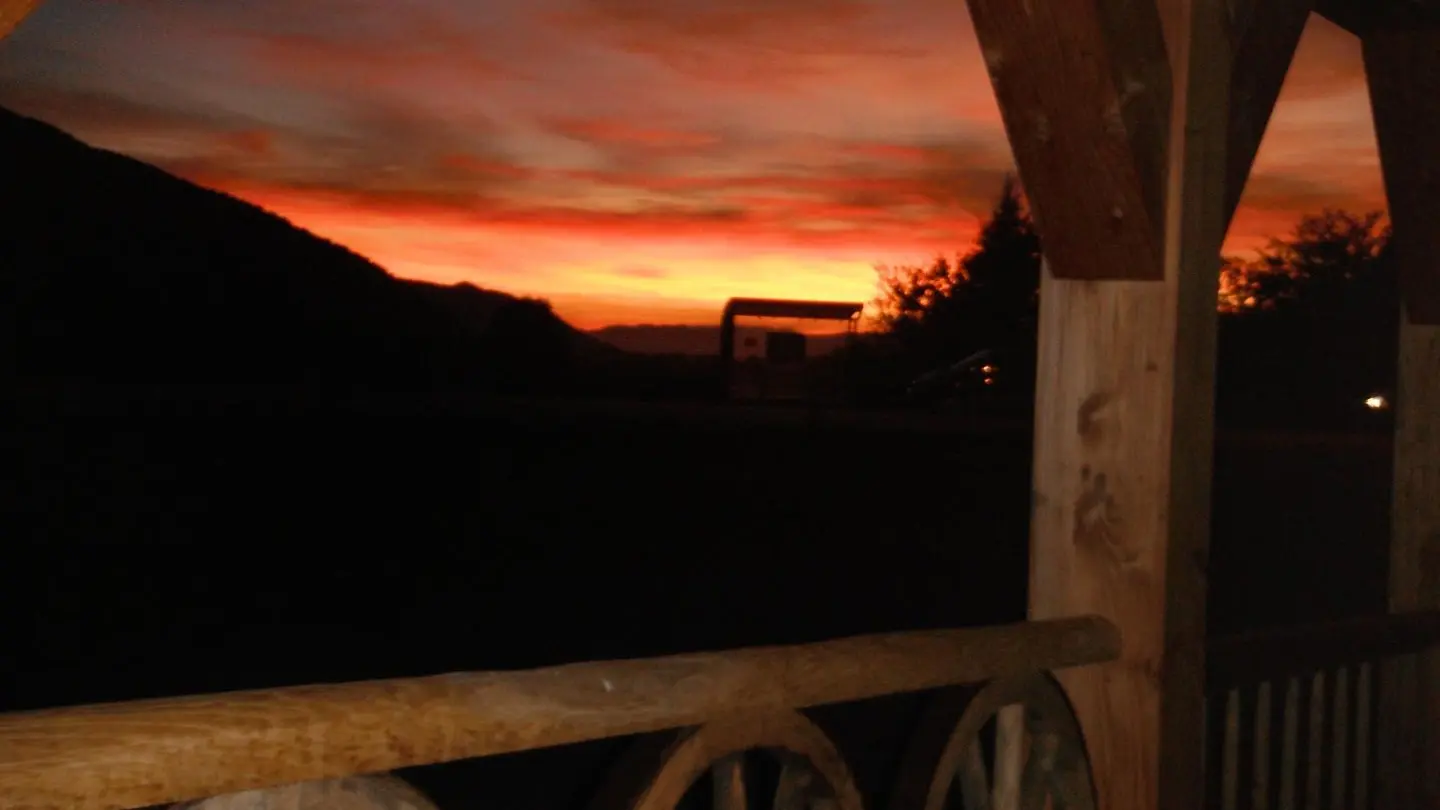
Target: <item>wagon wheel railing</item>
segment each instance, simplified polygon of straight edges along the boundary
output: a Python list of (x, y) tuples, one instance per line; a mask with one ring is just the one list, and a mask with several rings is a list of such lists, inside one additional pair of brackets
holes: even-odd
[[(912, 745), (909, 770), (930, 768), (922, 803), (894, 810), (938, 810), (946, 786), (957, 780), (967, 796), (996, 796), (995, 810), (1042, 807), (1047, 796), (1081, 810), (1089, 782), (1077, 725), (1048, 671), (1112, 660), (1119, 655), (1118, 631), (1102, 618), (1087, 617), (994, 627), (872, 635), (818, 643), (622, 661), (593, 662), (517, 672), (460, 673), (433, 677), (230, 693), (0, 715), (0, 795), (7, 810), (117, 810), (183, 803), (177, 810), (432, 810), (429, 800), (387, 772), (408, 767), (633, 735), (639, 739), (596, 798), (595, 810), (669, 810), (690, 804), (699, 789), (717, 810), (865, 810), (845, 761), (823, 730), (800, 711), (809, 707), (979, 683), (943, 746), (920, 734)], [(977, 782), (968, 748), (955, 741), (971, 737), (993, 716), (1026, 749), (1003, 756), (993, 784)], [(767, 762), (776, 777), (758, 796), (761, 775)], [(951, 707), (942, 691), (937, 718)]]

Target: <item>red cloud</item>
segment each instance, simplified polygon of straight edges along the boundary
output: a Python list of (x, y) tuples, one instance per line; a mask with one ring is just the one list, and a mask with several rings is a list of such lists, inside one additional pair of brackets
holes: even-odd
[(578, 4), (579, 9), (545, 15), (545, 20), (567, 32), (597, 39), (625, 52), (650, 58), (676, 73), (693, 79), (775, 93), (793, 91), (798, 80), (813, 80), (834, 72), (841, 62), (876, 57), (892, 61), (919, 57), (907, 35), (876, 18), (882, 6), (867, 0), (590, 0)]
[(397, 221), (442, 225), (451, 228), (475, 227), (490, 230), (554, 233), (557, 238), (619, 238), (657, 242), (714, 241), (748, 245), (798, 248), (875, 246), (877, 260), (897, 250), (912, 252), (918, 241), (925, 251), (956, 248), (973, 235), (975, 217), (951, 213), (919, 210), (911, 214), (863, 212), (825, 201), (798, 201), (788, 212), (726, 205), (644, 205), (623, 212), (571, 206), (510, 204), (482, 198), (469, 207), (454, 206), (449, 200), (418, 195), (364, 193), (261, 183), (235, 178), (208, 177), (195, 179), (283, 214), (293, 210), (362, 211)]
[(631, 145), (654, 149), (678, 149), (708, 147), (719, 143), (721, 139), (715, 134), (641, 125), (613, 119), (599, 118), (557, 118), (549, 120), (551, 127), (560, 134), (576, 139), (601, 144)]
[(894, 48), (877, 48), (877, 31), (865, 29), (877, 7), (866, 0), (589, 0), (577, 11), (552, 17), (559, 22), (614, 35), (620, 41), (641, 52), (679, 51), (706, 44), (730, 47), (738, 44), (793, 55), (816, 54), (893, 52)]
[[(234, 2), (176, 6), (186, 36), (220, 36), (217, 46), (241, 44), (238, 75), (186, 85), (242, 106), (268, 87), (254, 119), (217, 108), (186, 111), (143, 101), (147, 96), (86, 95), (59, 79), (37, 96), (39, 69), (0, 84), (0, 101), (73, 129), (80, 135), (273, 208), (302, 224), (384, 243), (387, 228), (419, 234), (439, 225), (483, 236), (488, 250), (512, 235), (528, 235), (563, 252), (582, 239), (607, 240), (622, 274), (650, 278), (652, 259), (622, 252), (641, 244), (685, 242), (804, 256), (812, 249), (862, 251), (877, 262), (937, 250), (964, 250), (1011, 163), (962, 7), (926, 0), (574, 0), (564, 17), (473, 7), (306, 0), (245, 16)], [(1299, 213), (1337, 204), (1365, 210), (1383, 201), (1373, 149), (1353, 111), (1325, 109), (1324, 99), (1351, 98), (1364, 81), (1355, 39), (1318, 19), (1306, 34), (1227, 247), (1254, 244), (1289, 230)], [(505, 151), (537, 122), (550, 132), (598, 146), (600, 162), (576, 164), (571, 149), (525, 161)], [(663, 114), (716, 92), (686, 78), (728, 82), (742, 90), (703, 115), (710, 128)], [(385, 253), (404, 265), (465, 266), (476, 254), (442, 257), (421, 239), (405, 254)], [(537, 91), (522, 98), (507, 85), (473, 103), (477, 85), (531, 75)], [(821, 77), (815, 93), (776, 105), (772, 91)], [(973, 142), (927, 144), (918, 132), (977, 133)], [(373, 215), (376, 233), (343, 230), (346, 220)], [(625, 88), (613, 107), (594, 106), (600, 88)], [(554, 141), (538, 137), (514, 148), (525, 155)], [(475, 109), (494, 110), (496, 122), (461, 119)], [(563, 283), (565, 262), (544, 260)], [(248, 55), (263, 75), (242, 69)], [(574, 168), (546, 168), (552, 157)], [(536, 20), (565, 23), (543, 31)], [(687, 269), (663, 264), (678, 279)], [(651, 60), (636, 71), (636, 53)]]
[(482, 158), (467, 154), (449, 154), (440, 156), (437, 162), (442, 169), (463, 173), (468, 175), (521, 180), (535, 176), (536, 172), (530, 168), (499, 160)]
[(858, 143), (847, 146), (847, 150), (859, 156), (878, 160), (913, 163), (929, 162), (935, 160), (935, 150), (930, 148), (895, 144), (873, 143)]
[(443, 26), (417, 26), (413, 20), (397, 25), (389, 37), (351, 40), (317, 34), (291, 33), (248, 33), (236, 35), (263, 71), (277, 76), (292, 84), (318, 84), (340, 88), (348, 93), (361, 88), (373, 89), (379, 87), (395, 89), (413, 86), (418, 77), (443, 75), (450, 79), (470, 83), (491, 81), (516, 76), (513, 67), (485, 55), (479, 43)]
[(1318, 15), (1312, 15), (1305, 30), (1285, 81), (1282, 99), (1294, 101), (1330, 98), (1364, 84), (1365, 78), (1362, 64), (1360, 43), (1357, 37)]
[(1292, 213), (1298, 211), (1317, 211), (1332, 202), (1335, 196), (1335, 189), (1323, 183), (1310, 179), (1289, 174), (1256, 172), (1250, 177), (1246, 185), (1241, 203), (1246, 209), (1256, 212), (1277, 212)]
[(257, 129), (229, 133), (222, 137), (222, 141), (237, 151), (250, 156), (267, 156), (274, 152), (275, 138), (273, 132)]

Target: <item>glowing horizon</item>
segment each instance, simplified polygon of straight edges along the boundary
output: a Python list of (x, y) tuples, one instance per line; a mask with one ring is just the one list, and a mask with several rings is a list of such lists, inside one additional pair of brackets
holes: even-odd
[[(95, 145), (122, 152), (257, 204), (374, 260), (397, 276), (478, 286), (549, 299), (559, 314), (580, 328), (636, 323), (714, 323), (725, 298), (743, 296), (869, 301), (875, 294), (874, 264), (910, 264), (965, 251), (1013, 165), (964, 4), (913, 0), (412, 0), (402, 6), (369, 0), (101, 4), (79, 0), (51, 0), (0, 45), (0, 105), (53, 123)], [(1240, 254), (1290, 230), (1301, 215), (1329, 206), (1372, 211), (1385, 202), (1357, 41), (1317, 17), (1306, 31), (1225, 248)]]

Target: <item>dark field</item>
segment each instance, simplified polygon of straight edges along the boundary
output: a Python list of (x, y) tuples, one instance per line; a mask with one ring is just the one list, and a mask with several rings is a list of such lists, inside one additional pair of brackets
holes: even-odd
[[(603, 406), (382, 399), (303, 406), (253, 395), (131, 400), (114, 394), (21, 397), (10, 439), (20, 468), (5, 525), (4, 709), (307, 682), (516, 667), (764, 643), (807, 641), (862, 632), (1003, 622), (1024, 617), (1029, 477), (1028, 431), (1022, 427), (967, 429), (923, 415), (828, 415), (722, 407)], [(1384, 437), (1249, 436), (1223, 437), (1217, 452), (1211, 606), (1212, 630), (1375, 612), (1383, 605), (1391, 453)], [(602, 745), (524, 756), (575, 775), (525, 787), (543, 805), (571, 803), (598, 771)], [(884, 722), (854, 706), (834, 727), (843, 747), (846, 724), (864, 728), (871, 747), (904, 729), (892, 701)], [(862, 787), (878, 792), (879, 777), (857, 763)], [(484, 765), (491, 778), (505, 770), (504, 760)]]

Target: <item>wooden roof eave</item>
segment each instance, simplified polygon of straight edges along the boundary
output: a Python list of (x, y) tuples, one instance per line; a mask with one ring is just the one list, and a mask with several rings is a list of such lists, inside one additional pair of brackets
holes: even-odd
[(1315, 0), (1315, 12), (1357, 36), (1378, 28), (1413, 27), (1440, 27), (1440, 0)]

